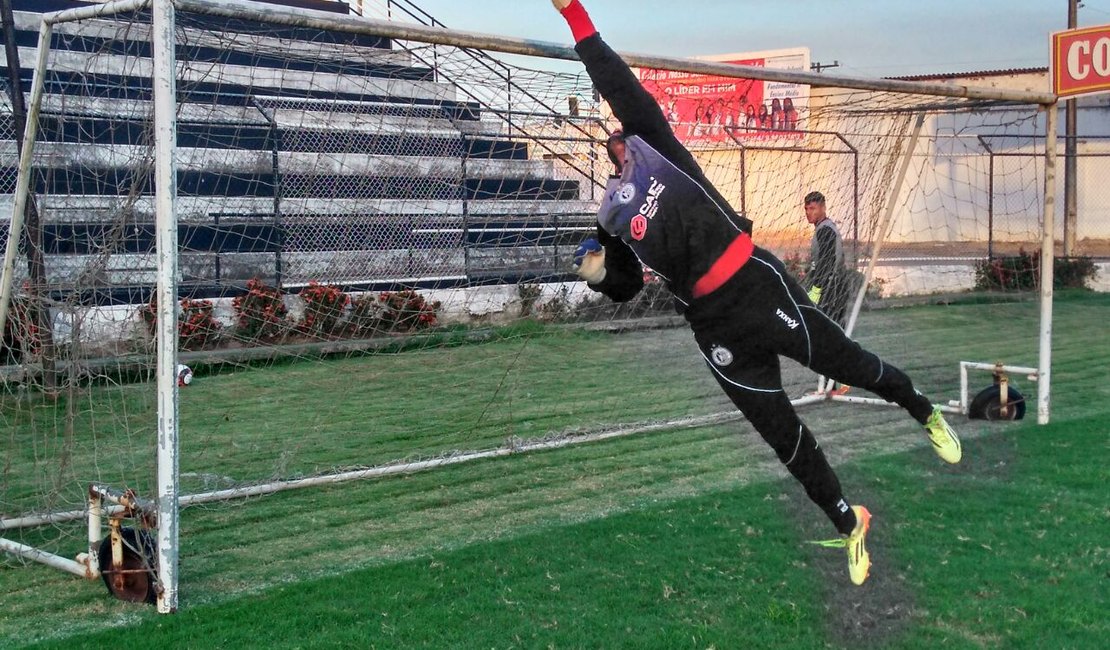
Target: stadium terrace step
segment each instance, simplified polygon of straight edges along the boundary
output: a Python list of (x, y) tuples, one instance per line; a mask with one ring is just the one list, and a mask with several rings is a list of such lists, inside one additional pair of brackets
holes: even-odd
[[(516, 200), (554, 201), (577, 200), (579, 193), (578, 181), (537, 178), (466, 178), (422, 175), (368, 176), (357, 174), (302, 174), (288, 173), (280, 175), (281, 195), (325, 199), (368, 199), (449, 200), (453, 199), (486, 200), (501, 198)], [(242, 172), (231, 175), (218, 175), (201, 171), (179, 171), (177, 175), (177, 189), (179, 196), (238, 197), (273, 197), (279, 176), (275, 174)], [(37, 193), (70, 193), (126, 196), (116, 189), (130, 187), (136, 178), (123, 168), (98, 169), (95, 177), (88, 175), (87, 170), (55, 169), (44, 178), (38, 177), (31, 190)], [(13, 167), (0, 168), (0, 182), (13, 186), (17, 171)], [(140, 186), (153, 187), (152, 176), (138, 182)], [(489, 168), (491, 162), (482, 164)]]
[[(397, 198), (357, 199), (286, 198), (281, 201), (281, 212), (275, 215), (273, 198), (269, 196), (218, 197), (206, 196), (178, 196), (178, 223), (205, 224), (218, 224), (224, 221), (263, 223), (275, 219), (287, 219), (299, 216), (338, 220), (347, 215), (408, 215), (416, 219), (428, 217), (461, 216), (489, 219), (503, 218), (512, 219), (522, 215), (538, 218), (560, 217), (565, 215), (595, 218), (596, 202), (580, 200), (550, 201), (513, 200), (508, 198), (463, 201), (459, 195), (442, 200), (412, 201)], [(125, 211), (130, 222), (154, 222), (154, 198), (149, 196), (139, 196), (125, 202), (118, 196), (69, 194), (65, 195), (43, 195), (39, 200), (39, 208), (53, 213), (56, 223), (78, 224), (82, 223), (111, 224)], [(4, 217), (12, 210), (12, 195), (0, 194), (0, 217)], [(0, 233), (6, 233), (6, 224), (0, 218)]]
[[(192, 67), (200, 67), (194, 64), (236, 66), (254, 66), (380, 77), (428, 81), (434, 79), (434, 71), (413, 65), (411, 56), (407, 52), (388, 49), (388, 41), (383, 39), (355, 48), (360, 57), (341, 60), (333, 58), (315, 60), (309, 57), (288, 61), (254, 51), (240, 52), (220, 48), (221, 42), (216, 36), (196, 29), (184, 31), (190, 36), (188, 47), (179, 47), (176, 52), (179, 61), (185, 61)], [(57, 32), (52, 40), (52, 50), (56, 53), (96, 54), (106, 58), (108, 65), (112, 66), (112, 54), (119, 63), (135, 56), (151, 57), (149, 30), (139, 27), (122, 36), (106, 21), (102, 21), (103, 29), (91, 34), (87, 23), (78, 33), (74, 26), (63, 23), (57, 27)], [(19, 49), (20, 61), (33, 61), (38, 42), (40, 14), (17, 12), (14, 16), (15, 36), (14, 41)], [(281, 42), (277, 34), (267, 33), (258, 39), (260, 48), (269, 44), (274, 50)], [(62, 60), (76, 62), (79, 57), (69, 56)]]
[[(227, 219), (218, 224), (184, 224), (178, 226), (178, 245), (181, 253), (198, 252), (243, 253), (291, 251), (316, 252), (359, 250), (386, 250), (404, 248), (416, 250), (467, 246), (484, 247), (544, 246), (574, 243), (595, 228), (593, 215), (553, 215), (543, 219), (521, 217), (492, 219), (471, 216), (433, 219), (423, 215), (344, 214), (340, 215), (294, 215), (266, 221), (239, 221)], [(48, 255), (91, 255), (109, 246), (114, 256), (151, 253), (155, 251), (156, 230), (154, 222), (131, 222), (124, 225), (87, 223), (45, 224), (42, 233), (43, 252)]]
[[(447, 156), (461, 158), (528, 160), (528, 146), (522, 142), (467, 136), (455, 129), (405, 128), (404, 124), (412, 121), (373, 115), (371, 120), (362, 120), (344, 130), (328, 129), (326, 124), (309, 123), (296, 129), (290, 124), (275, 130), (268, 124), (219, 124), (179, 121), (177, 142), (179, 147), (191, 149), (238, 149), (270, 152), (276, 148), (290, 152), (343, 153), (394, 156)], [(140, 141), (146, 127), (140, 119), (110, 119), (102, 117), (63, 118), (46, 115), (40, 119), (40, 143), (79, 143), (82, 148), (88, 144), (127, 146)], [(14, 131), (14, 117), (0, 114), (0, 132)]]
[[(449, 86), (437, 82), (349, 75), (336, 75), (336, 82), (345, 84), (343, 91), (323, 89), (313, 85), (313, 73), (290, 70), (274, 70), (252, 78), (253, 69), (243, 68), (240, 81), (211, 82), (210, 75), (201, 68), (178, 80), (178, 97), (180, 102), (215, 103), (227, 105), (250, 105), (255, 96), (281, 95), (291, 99), (301, 99), (380, 102), (384, 105), (403, 97), (415, 108), (434, 111), (438, 116), (461, 120), (479, 118), (480, 109), (476, 103), (456, 100)], [(48, 94), (149, 100), (152, 95), (152, 85), (149, 77), (122, 75), (112, 70), (95, 71), (101, 83), (91, 86), (87, 81), (87, 71), (61, 69), (54, 71), (44, 85), (44, 92)], [(21, 68), (19, 75), (24, 92), (29, 91), (32, 78), (32, 70)], [(0, 71), (7, 75), (7, 66), (0, 66)]]
[[(322, 43), (339, 44), (388, 49), (392, 44), (391, 39), (362, 35), (326, 31), (310, 28), (265, 24), (240, 19), (235, 20), (178, 13), (178, 21), (182, 21), (182, 15), (186, 16), (183, 26), (194, 28), (206, 33), (217, 34), (222, 31), (232, 30), (276, 39), (299, 40)], [(95, 6), (102, 3), (68, 0), (12, 0), (12, 6), (18, 28), (26, 29), (26, 17), (21, 21), (19, 14), (36, 17), (31, 29), (37, 33), (39, 25), (37, 15), (87, 6)], [(255, 0), (269, 4), (297, 7), (339, 14), (350, 14), (349, 4), (322, 0)], [(128, 33), (129, 40), (149, 40), (143, 31), (135, 30)], [(96, 23), (88, 20), (85, 24)]]
[[(494, 137), (499, 131), (485, 125), (467, 108), (465, 120), (448, 117), (459, 112), (453, 106), (419, 105), (390, 102), (365, 102), (351, 103), (296, 100), (259, 95), (246, 102), (238, 100), (233, 104), (216, 104), (180, 103), (178, 107), (178, 129), (210, 124), (215, 128), (275, 127), (285, 130), (306, 128), (321, 129), (335, 129), (339, 114), (343, 116), (342, 129), (388, 136), (405, 134), (431, 138), (458, 139), (464, 135)], [(84, 95), (44, 94), (42, 111), (48, 124), (51, 116), (66, 112), (76, 120), (138, 121), (147, 118), (153, 109), (149, 98), (100, 97)], [(0, 120), (5, 120), (4, 127), (11, 124), (12, 103), (6, 93), (0, 93)]]

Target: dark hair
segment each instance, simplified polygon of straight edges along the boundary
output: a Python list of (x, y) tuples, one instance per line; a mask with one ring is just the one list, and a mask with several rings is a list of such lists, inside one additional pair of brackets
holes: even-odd
[(805, 196), (804, 203), (807, 204), (812, 203), (816, 203), (825, 204), (825, 197), (821, 192), (817, 191), (812, 191)]

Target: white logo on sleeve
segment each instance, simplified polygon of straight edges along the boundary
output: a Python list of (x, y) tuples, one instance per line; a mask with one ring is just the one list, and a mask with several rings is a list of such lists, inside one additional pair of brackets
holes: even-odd
[(619, 203), (623, 205), (631, 202), (635, 198), (636, 192), (635, 186), (631, 183), (627, 183), (619, 187), (617, 199)]
[(719, 345), (714, 345), (711, 349), (710, 354), (710, 358), (715, 365), (723, 367), (731, 364), (734, 359), (733, 355), (729, 349)]
[(800, 324), (797, 320), (789, 316), (779, 308), (776, 311), (778, 317), (792, 330), (796, 328)]

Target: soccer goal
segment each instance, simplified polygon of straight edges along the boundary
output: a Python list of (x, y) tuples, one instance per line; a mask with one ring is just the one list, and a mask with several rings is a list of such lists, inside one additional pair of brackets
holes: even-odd
[[(4, 98), (2, 191), (11, 210), (0, 294), (4, 362), (0, 398), (0, 546), (14, 561), (33, 560), (106, 582), (115, 595), (177, 609), (180, 548), (189, 557), (190, 529), (182, 508), (218, 512), (220, 501), (425, 470), (628, 436), (713, 426), (739, 419), (705, 370), (661, 283), (650, 276), (637, 299), (617, 306), (588, 291), (569, 270), (569, 253), (595, 230), (595, 211), (610, 169), (602, 144), (615, 126), (568, 46), (424, 26), (397, 1), (390, 21), (348, 14), (339, 2), (307, 9), (232, 0), (124, 0), (45, 13), (16, 1), (16, 29), (39, 34), (38, 47), (19, 47), (20, 67), (34, 72), (24, 112), (13, 88)], [(805, 276), (810, 234), (801, 203), (808, 190), (822, 191), (843, 238), (851, 281), (844, 326), (908, 365), (921, 388), (965, 411), (967, 388), (955, 399), (962, 373), (1005, 361), (1015, 379), (1034, 375), (1038, 422), (1048, 421), (1052, 279), (1054, 230), (1056, 98), (1028, 91), (817, 75), (806, 72), (629, 54), (647, 84), (666, 76), (675, 84), (743, 88), (674, 118), (674, 126), (718, 188), (756, 223), (755, 240)], [(937, 318), (923, 310), (912, 332), (894, 331), (879, 307), (973, 296), (977, 309)], [(784, 380), (798, 405), (835, 400), (871, 407), (866, 396), (813, 393), (813, 373), (784, 366)], [(260, 557), (282, 554), (280, 514), (247, 541)], [(790, 98), (776, 122), (746, 122), (741, 93), (761, 104)], [(1000, 319), (1019, 323), (1020, 336), (998, 337)], [(261, 580), (245, 562), (238, 584)]]

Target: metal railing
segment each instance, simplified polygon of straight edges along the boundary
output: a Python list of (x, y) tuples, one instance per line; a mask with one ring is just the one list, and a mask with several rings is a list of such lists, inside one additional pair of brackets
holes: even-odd
[[(558, 111), (526, 88), (513, 81), (512, 74), (515, 68), (483, 51), (462, 47), (452, 49), (464, 54), (472, 61), (504, 81), (506, 92), (506, 107), (498, 107), (480, 97), (462, 81), (457, 80), (445, 73), (439, 62), (438, 45), (431, 44), (432, 56), (430, 61), (421, 55), (413, 48), (400, 44), (403, 49), (433, 70), (436, 80), (448, 83), (480, 105), (484, 109), (504, 120), (511, 137), (514, 131), (522, 138), (539, 146), (551, 154), (559, 153), (537, 138), (513, 121), (513, 116), (528, 115), (537, 115), (536, 111), (518, 111), (513, 109), (513, 95), (514, 91), (528, 100), (532, 105), (545, 110), (545, 115), (553, 119), (567, 120), (582, 137), (595, 141), (594, 135), (580, 126), (580, 122), (594, 122), (601, 126), (600, 118), (569, 115)], [(395, 8), (421, 25), (447, 29), (446, 25), (409, 0), (386, 0), (387, 14), (393, 21)], [(578, 170), (583, 176), (587, 175), (586, 170)]]
[[(1038, 159), (1044, 157), (1044, 137), (1035, 135), (1019, 136), (1000, 136), (978, 135), (977, 139), (988, 157), (988, 227), (987, 258), (992, 259), (998, 254), (996, 233), (1005, 214), (1001, 212), (996, 200), (996, 182), (999, 175), (1000, 160), (1023, 159), (1032, 165)], [(1102, 183), (1076, 183), (1081, 192), (1102, 190), (1097, 197), (1084, 197), (1074, 222), (1064, 219), (1062, 223), (1061, 243), (1063, 257), (1082, 255), (1103, 258), (1110, 257), (1110, 218), (1109, 211), (1105, 223), (1094, 223), (1092, 214), (1082, 214), (1085, 208), (1092, 208), (1092, 212), (1098, 211), (1098, 206), (1110, 205), (1110, 190)], [(1077, 175), (1092, 178), (1105, 177), (1104, 173), (1089, 169), (1083, 171), (1082, 166), (1097, 164), (1098, 159), (1110, 159), (1110, 135), (1080, 135), (1075, 138), (1080, 144), (1101, 144), (1101, 150), (1076, 152)], [(1043, 183), (1043, 170), (1036, 168), (1037, 184)], [(1007, 147), (1000, 144), (1000, 140), (1009, 140), (1017, 143)], [(1110, 160), (1104, 170), (1110, 173)]]

